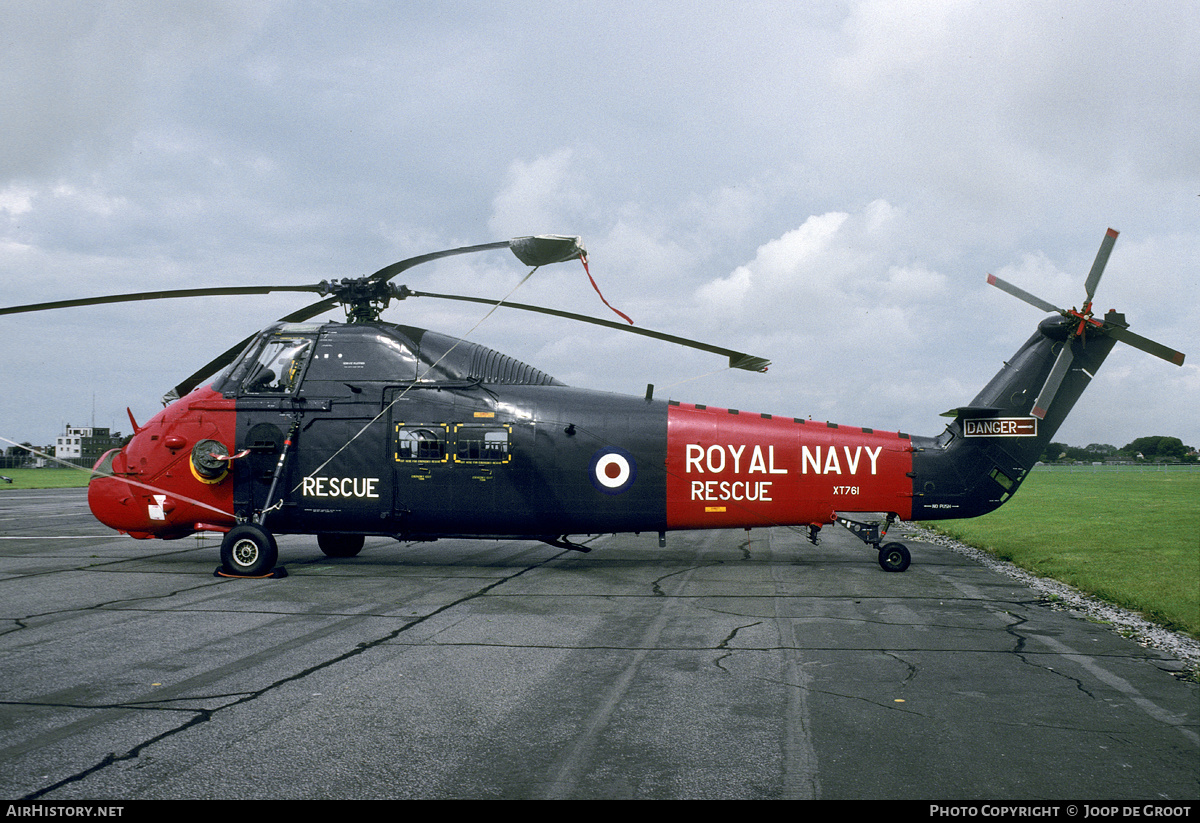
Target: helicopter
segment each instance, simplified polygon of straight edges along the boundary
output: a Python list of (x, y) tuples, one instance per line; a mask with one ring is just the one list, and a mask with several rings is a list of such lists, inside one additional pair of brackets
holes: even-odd
[[(669, 531), (787, 526), (805, 531), (814, 544), (825, 525), (842, 525), (874, 551), (884, 572), (904, 572), (912, 554), (902, 542), (883, 542), (894, 521), (970, 518), (995, 510), (1014, 494), (1118, 340), (1180, 366), (1185, 355), (1132, 333), (1120, 312), (1095, 317), (1092, 300), (1118, 233), (1109, 228), (1086, 281), (1083, 308), (1062, 309), (990, 274), (987, 282), (1050, 314), (971, 402), (944, 414), (952, 420), (934, 437), (653, 398), (653, 385), (642, 398), (571, 387), (525, 363), (476, 343), (379, 319), (391, 301), (422, 297), (501, 305), (486, 298), (416, 291), (390, 281), (416, 265), (454, 255), (508, 249), (527, 267), (588, 259), (580, 237), (544, 235), (445, 250), (402, 260), (367, 276), (305, 285), (202, 288), (92, 297), (0, 309), (1, 314), (153, 299), (294, 291), (316, 292), (321, 299), (237, 343), (178, 384), (164, 399), (165, 409), (141, 425), (128, 413), (134, 432), (128, 443), (101, 456), (88, 486), (89, 507), (100, 522), (135, 539), (177, 539), (202, 531), (222, 534), (219, 574), (237, 577), (279, 576), (277, 534), (310, 534), (329, 558), (358, 556), (368, 535), (410, 542), (454, 538), (530, 539), (586, 553), (574, 535), (656, 532), (662, 546)], [(502, 300), (504, 306), (605, 326), (727, 357), (731, 368), (765, 372), (768, 359), (622, 323)], [(347, 322), (312, 321), (340, 303)]]

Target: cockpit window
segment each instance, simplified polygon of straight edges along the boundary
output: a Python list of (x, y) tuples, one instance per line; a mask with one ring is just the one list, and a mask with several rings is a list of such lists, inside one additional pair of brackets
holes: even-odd
[(259, 353), (242, 384), (242, 392), (254, 394), (285, 394), (293, 392), (297, 387), (312, 346), (311, 338), (277, 337), (269, 340)]

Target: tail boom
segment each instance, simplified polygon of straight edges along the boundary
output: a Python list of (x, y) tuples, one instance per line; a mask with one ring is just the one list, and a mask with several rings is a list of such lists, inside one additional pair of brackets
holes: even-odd
[[(974, 517), (994, 510), (1014, 493), (1041, 455), (1115, 344), (1115, 337), (1098, 333), (1085, 338), (1071, 336), (1071, 321), (1060, 316), (1044, 319), (1037, 331), (968, 406), (953, 410), (954, 420), (938, 438), (913, 437), (913, 519), (926, 520)], [(1051, 397), (1038, 396), (1056, 367), (1064, 369)], [(1071, 347), (1068, 356), (1061, 355), (1065, 347)]]

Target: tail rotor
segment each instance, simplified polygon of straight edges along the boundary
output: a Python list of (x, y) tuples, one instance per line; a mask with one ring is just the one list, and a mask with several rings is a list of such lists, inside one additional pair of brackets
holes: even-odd
[(1070, 370), (1074, 357), (1073, 341), (1078, 338), (1085, 340), (1088, 333), (1112, 336), (1138, 349), (1177, 365), (1183, 365), (1184, 354), (1129, 331), (1122, 315), (1111, 312), (1098, 321), (1094, 316), (1092, 306), (1094, 295), (1118, 235), (1116, 230), (1109, 228), (1085, 282), (1085, 300), (1081, 309), (1063, 309), (993, 275), (988, 274), (988, 283), (1044, 311), (1058, 313), (1071, 322), (1070, 329), (1047, 378), (1034, 402), (1030, 415), (1044, 420), (1064, 378)]

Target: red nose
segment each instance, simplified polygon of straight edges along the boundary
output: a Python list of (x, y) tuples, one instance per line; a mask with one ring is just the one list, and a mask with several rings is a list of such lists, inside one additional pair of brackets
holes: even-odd
[(140, 494), (122, 478), (112, 475), (114, 460), (120, 456), (120, 450), (114, 448), (101, 457), (94, 467), (95, 474), (88, 485), (88, 504), (95, 517), (106, 526), (139, 537), (149, 537), (150, 533), (146, 529), (146, 509), (141, 499), (144, 495)]
[[(88, 485), (88, 503), (96, 518), (109, 527), (140, 539), (154, 537), (166, 539), (178, 538), (202, 529), (224, 531), (234, 524), (232, 513), (232, 482), (204, 481), (190, 471), (173, 471), (170, 466), (154, 474), (134, 470), (127, 463), (127, 448), (106, 453), (94, 467), (95, 475)], [(185, 456), (181, 461), (185, 470), (187, 465)]]

